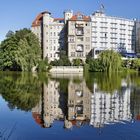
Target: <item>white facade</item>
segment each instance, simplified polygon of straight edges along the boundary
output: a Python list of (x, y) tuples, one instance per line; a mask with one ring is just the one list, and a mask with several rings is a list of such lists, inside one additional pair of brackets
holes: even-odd
[(113, 124), (118, 122), (123, 123), (125, 122), (123, 121), (131, 121), (132, 117), (131, 111), (130, 108), (130, 92), (131, 92), (129, 88), (125, 87), (123, 87), (123, 90), (119, 92), (115, 90), (113, 94), (107, 93), (106, 93), (99, 91), (96, 85), (94, 85), (94, 93), (91, 98), (91, 114), (90, 125), (92, 125), (95, 127), (102, 127), (106, 124)]
[[(104, 50), (110, 50), (112, 49), (119, 52), (132, 53), (137, 50), (136, 49), (136, 33), (135, 20), (132, 20), (123, 18), (107, 16), (102, 12), (100, 11), (96, 12), (89, 17), (90, 16), (85, 16), (79, 13), (75, 14), (74, 14), (72, 10), (68, 10), (64, 12), (64, 18), (53, 18), (49, 12), (47, 11), (39, 14), (36, 18), (32, 25), (32, 30), (38, 37), (40, 41), (42, 49), (42, 58), (46, 58), (47, 57), (49, 61), (53, 61), (60, 58), (60, 51), (63, 47), (65, 51), (67, 47), (67, 53), (68, 57), (71, 61), (74, 59), (78, 58), (85, 61), (87, 56), (91, 55), (95, 58), (97, 58), (99, 53)], [(80, 28), (79, 30), (77, 29)]]
[(55, 120), (60, 119), (64, 118), (63, 117), (63, 114), (61, 109), (60, 107), (60, 103), (59, 98), (60, 100), (59, 86), (59, 82), (54, 81), (56, 80), (50, 80), (49, 78), (47, 86), (44, 82), (43, 87), (43, 94), (40, 98), (40, 100), (38, 104), (32, 109), (33, 116), (35, 120), (39, 123), (40, 123), (40, 125), (47, 128), (51, 127), (51, 126)]
[(136, 21), (122, 18), (107, 16), (102, 12), (95, 12), (95, 13), (91, 15), (92, 29), (92, 48), (93, 52), (92, 55), (93, 55), (95, 59), (101, 51), (105, 50), (112, 49), (116, 51), (127, 52), (133, 52), (135, 49), (135, 35), (134, 37), (135, 31), (134, 33), (135, 22)]
[(63, 114), (61, 109), (59, 107), (60, 104), (59, 101), (60, 96), (59, 91), (59, 82), (53, 81), (54, 80), (49, 80), (48, 85), (45, 85), (44, 88), (44, 111), (43, 118), (44, 116), (43, 120), (44, 118), (45, 127), (50, 127), (54, 121), (55, 120), (62, 118), (63, 118)]
[[(64, 47), (64, 30), (63, 32), (64, 24), (64, 19), (60, 18), (52, 18), (50, 13), (49, 12), (46, 12), (42, 13), (39, 19), (37, 17), (36, 19), (33, 23), (32, 28), (32, 32), (36, 34), (38, 37), (40, 41), (42, 49), (43, 57), (44, 58), (48, 58), (49, 61), (54, 61), (56, 59), (58, 60), (60, 56), (59, 57), (60, 49)], [(35, 24), (39, 22), (41, 24)]]

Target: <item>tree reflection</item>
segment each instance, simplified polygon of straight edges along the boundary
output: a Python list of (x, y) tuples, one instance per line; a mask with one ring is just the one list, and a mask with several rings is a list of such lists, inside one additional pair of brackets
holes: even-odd
[(31, 76), (33, 75), (30, 73), (0, 73), (0, 85), (1, 83), (0, 93), (2, 96), (8, 103), (9, 108), (12, 109), (16, 108), (27, 111), (31, 110), (33, 118), (37, 124), (44, 128), (50, 128), (57, 121), (63, 121), (63, 125), (65, 129), (72, 129), (74, 126), (79, 128), (84, 125), (90, 125), (94, 127), (99, 128), (104, 127), (105, 125), (118, 123), (130, 122), (135, 119), (140, 120), (140, 100), (139, 91), (140, 93), (139, 84), (139, 74), (129, 74), (118, 73), (118, 75), (114, 74), (107, 75), (106, 73), (94, 73), (87, 75), (84, 77), (77, 77), (47, 78), (45, 73), (43, 74)]
[(93, 88), (93, 84), (95, 83), (97, 84), (99, 89), (102, 91), (109, 93), (113, 93), (116, 89), (117, 90), (121, 89), (121, 86), (123, 79), (126, 79), (126, 74), (122, 73), (109, 73), (111, 74), (105, 73), (89, 73), (89, 75), (85, 76), (87, 85), (92, 92)]
[(32, 109), (38, 102), (40, 97), (41, 89), (41, 81), (40, 83), (37, 77), (33, 77), (31, 73), (9, 73), (5, 72), (7, 73), (0, 73), (0, 83), (1, 87), (0, 89), (0, 93), (2, 96), (8, 103), (9, 108), (12, 109), (16, 108), (19, 109), (26, 111), (28, 111)]
[[(43, 90), (42, 95), (39, 102), (36, 107), (32, 108), (32, 113), (33, 117), (37, 124), (44, 128), (48, 128), (52, 127), (56, 120), (63, 121), (65, 129), (71, 129), (75, 127), (81, 128), (79, 127), (86, 125), (90, 125), (94, 127), (99, 128), (103, 127), (108, 124), (114, 124), (118, 123), (130, 122), (135, 118), (139, 117), (137, 109), (135, 110), (137, 103), (133, 107), (133, 102), (135, 99), (135, 95), (133, 101), (132, 100), (133, 93), (131, 96), (132, 91), (131, 87), (128, 83), (127, 78), (129, 78), (122, 75), (118, 80), (114, 80), (119, 83), (116, 87), (114, 84), (111, 88), (111, 90), (107, 88), (100, 90), (98, 87), (99, 77), (95, 77), (90, 79), (88, 84), (91, 82), (90, 86), (87, 86), (87, 81), (83, 78), (57, 78), (49, 79), (47, 84), (43, 84)], [(136, 116), (132, 116), (134, 110), (135, 112)], [(100, 78), (108, 78), (102, 75)], [(111, 76), (109, 80), (111, 84)], [(89, 87), (92, 86), (89, 91)], [(105, 84), (109, 84), (108, 82)]]

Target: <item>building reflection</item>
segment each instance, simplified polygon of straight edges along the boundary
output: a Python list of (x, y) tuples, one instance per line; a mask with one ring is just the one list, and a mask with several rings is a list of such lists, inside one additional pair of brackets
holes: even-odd
[(72, 80), (71, 79), (68, 85), (68, 110), (67, 119), (65, 119), (65, 126), (66, 128), (70, 128), (74, 125), (79, 127), (84, 124), (90, 120), (90, 106), (91, 102), (90, 104), (91, 95), (92, 95), (89, 89), (87, 88), (86, 83), (84, 80), (81, 80), (80, 83), (76, 83)]
[(61, 108), (59, 108), (59, 100), (60, 96), (59, 91), (59, 82), (57, 82), (54, 80), (50, 80), (49, 79), (48, 84), (43, 84), (42, 87), (43, 90), (42, 93), (40, 100), (40, 101), (36, 107), (32, 109), (32, 113), (35, 120), (40, 126), (47, 128), (51, 127), (52, 123), (53, 125), (54, 120), (58, 120), (63, 119), (63, 116)]
[(98, 128), (104, 127), (106, 125), (120, 123), (131, 122), (133, 119), (134, 115), (138, 117), (140, 117), (135, 113), (139, 111), (134, 111), (132, 113), (132, 107), (133, 109), (135, 108), (132, 104), (131, 90), (125, 82), (122, 83), (122, 85), (121, 89), (117, 90), (116, 90), (112, 93), (107, 93), (100, 90), (99, 89), (97, 84), (95, 82), (93, 85), (93, 91), (89, 90), (84, 79), (78, 80), (80, 81), (76, 81), (73, 79), (69, 79), (67, 86), (68, 87), (66, 93), (64, 93), (60, 87), (61, 87), (60, 82), (57, 80), (48, 79), (48, 84), (43, 84), (42, 87), (42, 94), (40, 98), (40, 101), (36, 107), (32, 109), (32, 113), (33, 117), (37, 124), (39, 124), (41, 127), (48, 128), (52, 126), (55, 120), (60, 120), (64, 122), (64, 128), (69, 129), (73, 128), (74, 127), (80, 127), (87, 124), (92, 126)]
[(132, 119), (132, 117), (130, 107), (130, 95), (131, 89), (126, 86), (122, 86), (121, 90), (119, 91), (115, 91), (111, 94), (103, 92), (99, 90), (96, 84), (94, 86), (94, 93), (91, 98), (91, 114), (90, 125), (92, 125), (95, 127), (102, 127), (106, 124), (122, 123), (123, 123), (126, 121), (131, 121)]

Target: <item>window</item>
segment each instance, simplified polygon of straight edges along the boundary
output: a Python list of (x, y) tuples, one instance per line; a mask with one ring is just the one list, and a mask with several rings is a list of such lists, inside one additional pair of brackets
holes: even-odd
[(78, 52), (82, 52), (83, 50), (83, 45), (82, 44), (78, 44), (76, 48), (77, 53)]
[(90, 49), (90, 45), (86, 45), (86, 49), (89, 50)]
[(88, 34), (90, 34), (90, 29), (87, 29), (86, 32)]
[(103, 51), (101, 50), (96, 50), (95, 53), (95, 55), (97, 55), (101, 53)]
[(75, 52), (71, 52), (71, 56), (74, 57), (75, 57)]
[(76, 30), (76, 34), (79, 35), (83, 35), (84, 33), (84, 32), (83, 28), (77, 28)]
[(83, 53), (81, 52), (77, 52), (77, 57), (83, 57)]
[(75, 42), (75, 37), (73, 36), (69, 36), (68, 38), (68, 42), (72, 42), (71, 43)]
[(90, 42), (90, 37), (86, 37), (86, 41), (89, 42)]
[(77, 19), (78, 17), (78, 20), (82, 20), (83, 18), (83, 16), (82, 15), (78, 15)]
[(83, 41), (83, 37), (77, 37), (77, 40), (78, 42)]
[(75, 49), (75, 44), (71, 44), (71, 49)]

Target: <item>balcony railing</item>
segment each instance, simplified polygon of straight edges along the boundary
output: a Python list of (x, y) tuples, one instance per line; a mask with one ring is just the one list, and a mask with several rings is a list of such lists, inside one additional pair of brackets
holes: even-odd
[(84, 33), (83, 28), (77, 28), (76, 33), (76, 35), (81, 35), (79, 36), (84, 35)]
[(83, 50), (84, 46), (82, 44), (78, 44), (80, 45), (77, 45), (76, 50), (78, 52), (83, 52)]

